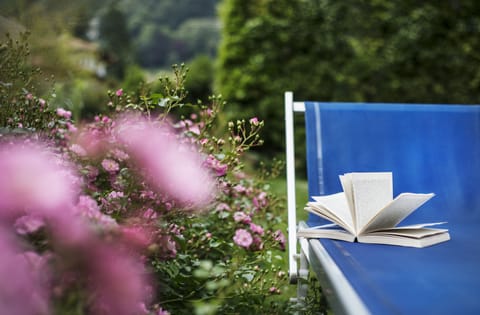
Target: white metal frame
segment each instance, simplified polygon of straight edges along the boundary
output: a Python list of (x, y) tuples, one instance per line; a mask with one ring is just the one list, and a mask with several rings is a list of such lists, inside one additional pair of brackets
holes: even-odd
[[(298, 302), (301, 304), (306, 296), (307, 290), (306, 281), (297, 281), (300, 279), (308, 279), (309, 265), (313, 268), (332, 307), (336, 314), (371, 314), (368, 310), (358, 295), (337, 265), (319, 241), (314, 239), (297, 238), (296, 204), (295, 181), (294, 116), (294, 112), (305, 113), (305, 102), (294, 102), (293, 96), (293, 92), (285, 92), (285, 120), (286, 154), (287, 196), (288, 226), (289, 275), (290, 283), (294, 284), (298, 282), (297, 295)], [(297, 252), (297, 244), (300, 243), (300, 253)], [(305, 222), (300, 222), (300, 226), (305, 226)]]

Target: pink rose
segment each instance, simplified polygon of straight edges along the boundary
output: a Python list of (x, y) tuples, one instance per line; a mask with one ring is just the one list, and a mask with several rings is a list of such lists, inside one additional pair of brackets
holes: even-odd
[(243, 229), (237, 229), (235, 235), (233, 238), (234, 241), (237, 245), (242, 247), (247, 248), (252, 244), (253, 240), (252, 236), (247, 230)]

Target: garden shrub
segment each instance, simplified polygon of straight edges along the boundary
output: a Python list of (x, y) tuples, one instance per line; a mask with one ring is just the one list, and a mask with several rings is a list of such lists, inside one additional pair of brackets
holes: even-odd
[[(143, 94), (130, 94), (121, 88), (109, 92), (109, 113), (96, 116), (92, 122), (76, 125), (69, 110), (50, 107), (48, 102), (36, 96), (29, 88), (29, 76), (14, 91), (9, 81), (2, 81), (0, 112), (1, 133), (0, 142), (0, 246), (2, 257), (0, 264), (0, 309), (11, 314), (233, 314), (289, 314), (289, 303), (280, 295), (287, 282), (284, 266), (285, 237), (282, 231), (283, 201), (269, 191), (268, 178), (280, 174), (282, 163), (276, 162), (251, 176), (244, 171), (243, 156), (250, 148), (263, 144), (259, 134), (264, 123), (256, 118), (230, 122), (221, 137), (215, 129), (215, 120), (224, 104), (220, 96), (212, 96), (207, 103), (187, 104), (183, 101), (187, 93), (184, 87), (186, 67), (174, 66), (174, 76), (160, 79), (161, 91)], [(24, 47), (9, 41), (2, 52), (6, 56), (18, 55), (16, 50), (23, 51)], [(5, 79), (16, 80), (23, 68), (22, 62), (16, 62), (10, 69), (11, 76)], [(190, 113), (177, 120), (170, 114), (177, 109)]]

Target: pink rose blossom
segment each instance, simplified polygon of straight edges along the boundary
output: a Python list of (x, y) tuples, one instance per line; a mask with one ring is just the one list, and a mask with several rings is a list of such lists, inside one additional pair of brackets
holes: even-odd
[(66, 124), (68, 131), (73, 133), (76, 132), (77, 132), (77, 127), (73, 124), (69, 122), (66, 123)]
[(253, 196), (252, 202), (254, 206), (256, 209), (260, 209), (264, 208), (268, 205), (267, 194), (266, 192), (262, 191), (258, 196), (254, 197)]
[(70, 151), (81, 157), (85, 157), (87, 154), (86, 150), (81, 146), (77, 144), (72, 144), (69, 148)]
[(278, 230), (273, 233), (274, 239), (278, 242), (279, 242), (280, 247), (283, 251), (285, 248), (286, 240), (285, 236), (281, 230)]
[(264, 246), (262, 239), (259, 236), (255, 235), (254, 237), (253, 235), (252, 248), (252, 249), (257, 250), (262, 250)]
[(263, 234), (264, 236), (264, 229), (259, 225), (253, 224), (255, 223), (250, 223), (250, 227), (251, 231), (257, 234), (262, 236)]
[(114, 149), (112, 152), (112, 154), (117, 160), (122, 161), (127, 160), (129, 157), (127, 153), (119, 149)]
[(102, 167), (108, 172), (111, 173), (115, 173), (119, 171), (119, 164), (113, 160), (109, 159), (104, 159), (101, 163)]
[(151, 219), (152, 220), (157, 218), (157, 214), (153, 209), (149, 208), (143, 213), (143, 218), (147, 219)]
[(243, 212), (239, 211), (238, 211), (236, 212), (235, 212), (233, 217), (235, 221), (235, 222), (239, 222), (249, 224), (251, 221), (251, 217)]
[(232, 189), (238, 194), (243, 194), (247, 193), (247, 188), (240, 184), (238, 184)]
[(247, 230), (243, 229), (238, 229), (237, 231), (236, 229), (235, 235), (233, 238), (234, 242), (239, 246), (246, 248), (247, 248), (252, 244), (253, 240), (252, 236)]
[(257, 126), (259, 125), (259, 121), (257, 117), (254, 117), (249, 120), (249, 121), (251, 125)]
[(156, 315), (170, 315), (170, 312), (167, 311), (162, 308), (161, 308), (157, 311)]
[(66, 119), (70, 119), (72, 115), (73, 114), (69, 111), (62, 108), (57, 108), (56, 112), (58, 116), (62, 117)]
[(217, 211), (230, 211), (231, 209), (229, 205), (225, 203), (221, 203), (217, 205), (216, 208)]
[(273, 286), (273, 288), (272, 286), (269, 290), (270, 293), (274, 294), (277, 293), (275, 294), (279, 294), (281, 293), (280, 289), (277, 288)]
[(124, 193), (122, 192), (113, 191), (108, 194), (107, 199), (109, 199), (109, 200), (122, 198), (124, 197)]
[(212, 155), (209, 155), (203, 164), (215, 171), (216, 175), (216, 176), (220, 177), (225, 175), (227, 173), (228, 165), (222, 163), (218, 160)]
[(100, 208), (95, 200), (91, 197), (86, 195), (79, 196), (79, 200), (74, 210), (81, 216), (86, 218), (92, 222), (100, 225), (107, 228), (112, 228), (117, 226), (116, 220), (107, 215), (103, 214), (100, 210)]

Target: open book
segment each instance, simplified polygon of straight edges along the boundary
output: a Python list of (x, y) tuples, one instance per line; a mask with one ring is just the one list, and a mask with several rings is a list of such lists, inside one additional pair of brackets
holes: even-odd
[(435, 195), (431, 193), (426, 194), (412, 193), (402, 193), (393, 200), (393, 190), (392, 173), (388, 172), (383, 173), (348, 173), (340, 176), (343, 192), (324, 196), (312, 197), (313, 201), (307, 203), (306, 210), (334, 223), (316, 227), (298, 229), (297, 236), (312, 238), (330, 238), (353, 242), (373, 243), (417, 247), (424, 247), (450, 240), (448, 229), (431, 228), (433, 226), (445, 223), (446, 222), (421, 224), (397, 227), (399, 223), (414, 211)]

